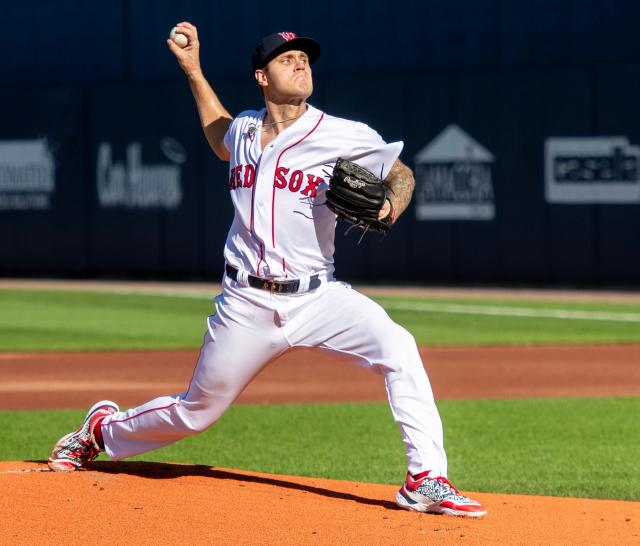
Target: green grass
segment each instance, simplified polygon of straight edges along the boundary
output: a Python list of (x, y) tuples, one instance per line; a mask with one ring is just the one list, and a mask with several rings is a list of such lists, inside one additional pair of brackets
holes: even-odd
[[(213, 291), (210, 297), (171, 296), (94, 292), (0, 289), (0, 351), (103, 350), (194, 348), (199, 347), (205, 328), (205, 319), (213, 310)], [(460, 299), (411, 298), (375, 298), (387, 308), (391, 317), (411, 331), (420, 345), (437, 346), (640, 342), (640, 304), (602, 304), (534, 302), (528, 301), (472, 301)], [(535, 313), (544, 310), (588, 313), (611, 313), (608, 320), (491, 315), (495, 307)], [(460, 306), (455, 312), (442, 308), (447, 305)], [(626, 317), (631, 321), (614, 320)], [(423, 307), (412, 310), (415, 305)]]
[[(451, 480), (461, 489), (494, 492), (640, 500), (640, 437), (637, 418), (640, 413), (640, 398), (575, 398), (571, 399), (444, 401), (438, 404), (444, 422)], [(406, 466), (400, 435), (385, 403), (351, 403), (350, 404), (243, 406), (233, 406), (214, 427), (203, 433), (134, 460), (191, 463), (277, 473), (395, 484), (402, 481)], [(44, 460), (58, 436), (76, 427), (84, 413), (68, 411), (0, 412), (0, 460)]]
[[(591, 303), (493, 300), (480, 301), (420, 298), (416, 299), (390, 298), (375, 298), (395, 321), (407, 327), (421, 344), (435, 346), (490, 345), (572, 344), (640, 342), (640, 304), (595, 304)], [(505, 315), (510, 311), (533, 314), (547, 311), (553, 314), (562, 311), (587, 317), (605, 313), (610, 315), (612, 320), (591, 320), (566, 318), (517, 316)], [(504, 315), (481, 314), (501, 311)], [(619, 318), (630, 318), (636, 321), (624, 322)], [(471, 314), (468, 310), (477, 310), (479, 314)], [(424, 310), (429, 308), (441, 309), (437, 311)], [(445, 310), (454, 307), (454, 312)]]
[(124, 349), (166, 349), (199, 347), (206, 327), (206, 317), (213, 312), (213, 293), (211, 298), (166, 297), (129, 294), (92, 292), (58, 291), (0, 290), (0, 351), (101, 350)]

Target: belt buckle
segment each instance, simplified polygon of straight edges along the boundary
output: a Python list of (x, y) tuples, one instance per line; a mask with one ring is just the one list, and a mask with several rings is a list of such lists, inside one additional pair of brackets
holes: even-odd
[(272, 294), (281, 292), (283, 287), (281, 287), (279, 283), (275, 281), (271, 280), (265, 280), (263, 285), (263, 289), (268, 291)]

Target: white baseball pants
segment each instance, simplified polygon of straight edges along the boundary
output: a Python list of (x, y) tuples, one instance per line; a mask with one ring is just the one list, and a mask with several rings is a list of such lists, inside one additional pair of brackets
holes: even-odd
[(324, 282), (318, 290), (301, 294), (279, 295), (242, 285), (225, 277), (222, 294), (215, 299), (216, 314), (208, 318), (208, 328), (188, 391), (179, 395), (160, 397), (138, 407), (104, 418), (102, 430), (106, 453), (115, 460), (154, 450), (206, 429), (215, 423), (250, 381), (270, 362), (289, 348), (296, 347), (318, 348), (350, 356), (353, 363), (383, 374), (392, 413), (401, 430), (407, 453), (409, 471), (415, 474), (429, 469), (433, 475), (447, 476), (447, 463), (443, 443), (442, 426), (429, 382), (412, 335), (391, 320), (382, 307), (344, 283), (335, 281)]

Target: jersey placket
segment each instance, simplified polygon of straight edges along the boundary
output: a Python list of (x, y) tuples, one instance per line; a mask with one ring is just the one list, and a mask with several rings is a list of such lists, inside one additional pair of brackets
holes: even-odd
[(271, 235), (273, 227), (272, 222), (275, 211), (272, 211), (272, 200), (273, 182), (275, 173), (274, 158), (274, 144), (271, 143), (263, 150), (258, 159), (256, 166), (256, 176), (254, 186), (254, 195), (252, 201), (252, 232), (260, 244), (260, 254), (258, 263), (256, 267), (256, 275), (263, 277), (275, 277), (281, 275), (278, 267), (278, 263), (273, 256), (273, 248)]

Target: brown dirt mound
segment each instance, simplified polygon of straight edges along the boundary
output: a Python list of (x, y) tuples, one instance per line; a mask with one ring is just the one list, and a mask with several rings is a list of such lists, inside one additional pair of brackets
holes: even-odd
[[(421, 351), (437, 399), (458, 398), (478, 398), (640, 395), (640, 345), (431, 348)], [(99, 399), (111, 398), (124, 407), (136, 406), (154, 397), (186, 390), (197, 356), (197, 351), (139, 351), (133, 352), (57, 353), (0, 353), (0, 409), (34, 409), (89, 406)], [(288, 353), (265, 369), (239, 397), (238, 403), (286, 403), (385, 400), (386, 394), (381, 376), (316, 351), (301, 350)]]
[(199, 466), (133, 462), (97, 463), (92, 470), (67, 474), (49, 472), (44, 463), (2, 462), (0, 466), (0, 513), (2, 517), (0, 544), (40, 545), (84, 541), (94, 544), (281, 544), (410, 544), (423, 543), (446, 544), (628, 544), (640, 542), (640, 503), (630, 502), (487, 494), (473, 494), (490, 512), (483, 521), (412, 513), (397, 509), (393, 501), (397, 487), (392, 486), (264, 474)]

